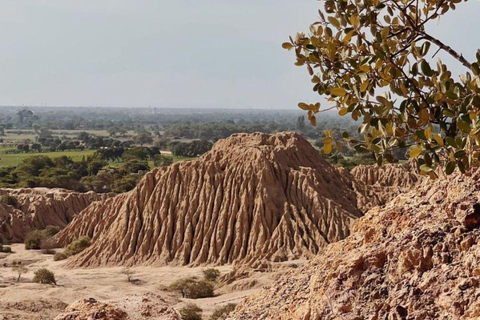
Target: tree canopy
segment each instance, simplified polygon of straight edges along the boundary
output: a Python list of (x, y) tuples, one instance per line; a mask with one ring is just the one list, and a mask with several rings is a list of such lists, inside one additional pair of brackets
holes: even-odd
[[(421, 172), (435, 178), (437, 173), (434, 169), (439, 165), (443, 166), (447, 174), (451, 174), (457, 167), (462, 173), (479, 164), (480, 155), (480, 49), (476, 54), (476, 61), (467, 61), (464, 56), (426, 31), (426, 25), (455, 9), (463, 0), (323, 0), (324, 8), (319, 11), (319, 20), (313, 23), (308, 34), (300, 33), (282, 46), (286, 49), (295, 50), (297, 66), (306, 66), (312, 78), (313, 89), (332, 103), (331, 107), (320, 110), (320, 103), (313, 104), (299, 103), (301, 109), (308, 111), (308, 118), (313, 125), (317, 122), (316, 115), (321, 111), (336, 108), (341, 116), (349, 115), (360, 124), (358, 130), (365, 137), (361, 140), (354, 140), (345, 132), (343, 138), (359, 152), (374, 152), (378, 163), (395, 161), (394, 150), (408, 147), (410, 158), (417, 159)], [(457, 77), (453, 76), (449, 67), (440, 60), (433, 62), (437, 52), (442, 50), (456, 59), (465, 71)], [(329, 154), (335, 145), (340, 146), (329, 131), (325, 131), (324, 152)]]

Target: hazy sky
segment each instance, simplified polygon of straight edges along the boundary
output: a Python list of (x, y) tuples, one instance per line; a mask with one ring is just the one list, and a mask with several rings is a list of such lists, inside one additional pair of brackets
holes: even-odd
[[(313, 0), (83, 0), (0, 0), (0, 105), (127, 106), (249, 108), (295, 108), (299, 101), (315, 102), (317, 98), (311, 90), (311, 84), (305, 69), (294, 66), (294, 54), (281, 49), (281, 44), (297, 31), (307, 31), (310, 23), (316, 20), (316, 10), (322, 4)], [(459, 5), (459, 9), (443, 18), (439, 25), (435, 24), (429, 29), (472, 60), (480, 44), (480, 1), (473, 1)]]

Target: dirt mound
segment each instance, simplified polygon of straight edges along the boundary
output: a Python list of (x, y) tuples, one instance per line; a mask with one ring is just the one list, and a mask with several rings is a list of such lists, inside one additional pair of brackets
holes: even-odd
[(106, 303), (99, 302), (92, 298), (78, 301), (73, 303), (66, 308), (64, 313), (57, 316), (54, 320), (79, 320), (90, 319), (113, 320), (141, 320), (145, 319), (158, 320), (180, 320), (175, 310), (167, 306), (166, 302), (159, 296), (152, 294), (146, 294), (144, 295), (133, 295), (121, 300), (113, 301)]
[(156, 169), (146, 175), (134, 190), (101, 203), (95, 203), (85, 210), (65, 229), (57, 236), (61, 244), (66, 244), (82, 234), (93, 238), (93, 244), (86, 250), (68, 262), (68, 266), (94, 266), (177, 263), (186, 265), (221, 264), (261, 260), (280, 261), (310, 256), (317, 253), (327, 244), (344, 238), (348, 235), (351, 223), (363, 213), (357, 209), (357, 195), (353, 187), (352, 178), (326, 162), (312, 146), (297, 133), (280, 133), (272, 135), (256, 133), (252, 134), (236, 134), (215, 144), (212, 150), (197, 160), (178, 163), (166, 168)]
[(5, 239), (12, 242), (21, 242), (29, 231), (33, 229), (43, 229), (49, 225), (53, 226), (64, 227), (73, 220), (74, 216), (93, 202), (104, 199), (109, 196), (92, 193), (79, 193), (62, 189), (32, 188), (30, 189), (0, 189), (0, 198), (2, 201), (0, 204), (0, 235)]
[(286, 274), (274, 285), (247, 299), (237, 307), (230, 319), (436, 319), (477, 319), (480, 315), (480, 265), (480, 198), (480, 173), (476, 172), (470, 177), (458, 176), (433, 182), (424, 180), (413, 191), (399, 196), (382, 208), (374, 208), (354, 224), (351, 235), (344, 240), (330, 245), (317, 257), (305, 267)]
[(51, 319), (68, 305), (58, 300), (48, 298), (50, 299), (25, 300), (18, 302), (9, 302), (0, 300), (0, 320), (36, 320)]
[(375, 165), (361, 165), (357, 166), (351, 170), (351, 173), (357, 180), (362, 182), (367, 185), (374, 185), (388, 187), (394, 186), (407, 189), (416, 184), (422, 177), (418, 173), (415, 162), (408, 162), (403, 164), (390, 164), (381, 166)]
[(57, 316), (54, 320), (77, 320), (90, 319), (113, 320), (126, 320), (127, 316), (126, 312), (119, 308), (117, 308), (110, 304), (101, 303), (92, 298), (86, 299), (75, 302), (68, 306), (63, 314)]
[(409, 191), (422, 181), (425, 177), (418, 174), (416, 164), (410, 162), (403, 164), (389, 164), (381, 166), (375, 165), (360, 165), (354, 168), (350, 172), (356, 182), (355, 186), (359, 195), (358, 207), (364, 211), (366, 211), (376, 206), (383, 205), (394, 198), (398, 195)]

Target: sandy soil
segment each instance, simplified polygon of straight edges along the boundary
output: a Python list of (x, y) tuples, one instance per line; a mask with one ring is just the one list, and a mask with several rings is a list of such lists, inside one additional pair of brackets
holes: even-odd
[[(204, 320), (208, 318), (215, 308), (230, 303), (238, 303), (242, 298), (255, 292), (263, 286), (272, 282), (281, 271), (269, 273), (256, 273), (249, 279), (243, 279), (226, 286), (219, 285), (216, 291), (217, 297), (202, 299), (181, 299), (178, 294), (166, 291), (166, 287), (176, 280), (187, 277), (194, 276), (201, 278), (204, 267), (139, 267), (131, 268), (134, 273), (132, 282), (128, 282), (120, 267), (88, 269), (71, 269), (63, 268), (64, 261), (53, 261), (53, 256), (43, 254), (39, 251), (25, 250), (23, 244), (12, 244), (13, 254), (0, 254), (0, 320), (23, 319), (52, 319), (64, 310), (66, 305), (80, 299), (94, 298), (100, 301), (114, 300), (121, 299), (134, 294), (155, 293), (164, 298), (168, 304), (177, 309), (188, 302), (194, 302), (204, 310)], [(54, 272), (58, 286), (38, 284), (32, 282), (34, 271), (44, 267)], [(30, 270), (23, 275), (20, 282), (16, 282), (16, 275), (12, 270), (12, 263), (20, 262)], [(217, 267), (224, 275), (232, 270), (232, 266)]]

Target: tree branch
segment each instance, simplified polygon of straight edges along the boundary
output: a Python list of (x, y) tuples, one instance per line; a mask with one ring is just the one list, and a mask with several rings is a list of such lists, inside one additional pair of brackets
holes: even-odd
[(439, 40), (422, 31), (418, 31), (419, 33), (423, 35), (425, 39), (430, 41), (436, 45), (441, 49), (447, 52), (448, 53), (462, 64), (469, 69), (473, 68), (472, 67), (471, 63), (466, 60), (462, 55), (458, 53), (449, 46), (445, 44)]

